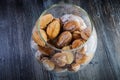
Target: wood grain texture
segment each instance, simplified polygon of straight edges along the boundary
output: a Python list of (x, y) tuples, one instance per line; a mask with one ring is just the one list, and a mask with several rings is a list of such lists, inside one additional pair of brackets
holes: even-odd
[[(0, 80), (120, 80), (120, 0), (91, 0), (60, 0), (62, 1), (54, 0), (1, 0), (0, 3)], [(94, 23), (95, 27), (97, 31), (98, 39), (98, 45), (96, 53), (94, 59), (87, 66), (87, 67), (82, 70), (78, 72), (73, 74), (69, 73), (61, 74), (57, 74), (51, 73), (45, 70), (42, 66), (42, 65), (37, 62), (31, 50), (30, 46), (31, 32), (35, 22), (42, 12), (42, 11), (46, 9), (53, 4), (58, 3), (63, 1), (68, 3), (75, 4), (82, 7), (82, 8), (86, 10), (91, 17)]]

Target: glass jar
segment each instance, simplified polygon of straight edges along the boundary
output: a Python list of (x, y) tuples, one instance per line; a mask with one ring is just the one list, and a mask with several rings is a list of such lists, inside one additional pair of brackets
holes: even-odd
[[(97, 38), (96, 31), (92, 22), (92, 21), (86, 11), (80, 7), (75, 5), (67, 4), (57, 4), (53, 5), (48, 9), (43, 12), (38, 19), (39, 20), (37, 20), (32, 32), (33, 32), (37, 31), (39, 36), (42, 40), (43, 41), (44, 41), (46, 46), (44, 47), (37, 46), (39, 45), (35, 43), (33, 39), (31, 39), (31, 47), (33, 51), (34, 54), (35, 52), (35, 56), (37, 60), (41, 63), (40, 58), (41, 58), (41, 54), (53, 54), (49, 56), (49, 59), (51, 59), (51, 58), (54, 54), (64, 52), (68, 53), (72, 53), (74, 57), (74, 59), (81, 57), (81, 56), (78, 55), (77, 57), (77, 55), (80, 51), (84, 49), (85, 53), (85, 54), (87, 57), (81, 62), (80, 63), (79, 69), (75, 71), (70, 69), (69, 70), (70, 64), (65, 65), (67, 66), (61, 67), (55, 66), (54, 69), (49, 68), (50, 66), (43, 64), (47, 69), (48, 70), (58, 72), (63, 72), (68, 71), (75, 72), (81, 69), (87, 65), (92, 59), (96, 50), (97, 44)], [(46, 14), (48, 14), (48, 13), (52, 14), (55, 17), (59, 18), (66, 14), (71, 14), (76, 15), (82, 18), (84, 21), (86, 25), (91, 31), (90, 37), (87, 39), (85, 43), (78, 47), (74, 49), (66, 50), (61, 49), (57, 48), (46, 41), (44, 40), (41, 34), (40, 28), (40, 24), (39, 22), (42, 16)], [(44, 57), (48, 57), (47, 55)], [(74, 64), (75, 59), (73, 62)], [(75, 69), (78, 68), (77, 66)]]

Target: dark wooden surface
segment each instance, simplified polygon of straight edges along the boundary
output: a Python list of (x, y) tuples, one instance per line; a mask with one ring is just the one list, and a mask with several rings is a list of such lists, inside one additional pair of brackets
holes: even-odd
[(82, 7), (84, 9), (88, 12), (90, 16), (91, 16), (96, 28), (98, 37), (98, 45), (96, 53), (93, 60), (87, 66), (87, 67), (80, 71), (76, 73), (72, 74), (64, 74), (64, 76), (60, 77), (59, 77), (55, 74), (49, 72), (44, 69), (36, 60), (31, 50), (30, 45), (31, 32), (35, 22), (42, 12), (42, 11), (46, 9), (53, 4), (56, 3), (61, 2), (58, 0), (0, 0), (0, 80), (120, 80), (120, 0), (65, 0), (64, 2), (72, 3)]

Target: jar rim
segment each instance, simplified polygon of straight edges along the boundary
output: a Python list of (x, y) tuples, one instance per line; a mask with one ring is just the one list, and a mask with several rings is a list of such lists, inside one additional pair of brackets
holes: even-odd
[(79, 6), (72, 4), (62, 3), (64, 4), (55, 4), (50, 7), (42, 12), (42, 13), (39, 18), (41, 19), (42, 16), (49, 10), (55, 7), (63, 5), (70, 5), (75, 7), (79, 9), (85, 13), (88, 17), (90, 21), (91, 29), (91, 33), (89, 37), (85, 42), (86, 43), (84, 43), (80, 46), (76, 48), (68, 50), (65, 50), (57, 48), (48, 43), (46, 42), (48, 41), (45, 41), (41, 34), (40, 30), (40, 26), (36, 26), (38, 30), (39, 37), (44, 41), (46, 45), (53, 49), (57, 51), (69, 51), (67, 52), (75, 51), (82, 48), (82, 47), (86, 45), (86, 44), (90, 39), (92, 35), (93, 31), (94, 24), (93, 23), (91, 19), (91, 18), (86, 11)]

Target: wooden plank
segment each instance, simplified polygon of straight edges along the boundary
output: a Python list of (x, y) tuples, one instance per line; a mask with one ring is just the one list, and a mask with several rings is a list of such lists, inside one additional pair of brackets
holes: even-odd
[(35, 22), (42, 12), (42, 11), (46, 9), (50, 6), (54, 4), (60, 2), (57, 0), (2, 0), (0, 3), (0, 80), (120, 80), (120, 48), (120, 4), (119, 6), (120, 2), (119, 0), (93, 0), (92, 2), (87, 0), (60, 0), (68, 3), (72, 3), (80, 6), (88, 12), (92, 19), (95, 25), (96, 31), (97, 29), (98, 39), (98, 45), (97, 50), (95, 56), (91, 62), (82, 70), (76, 73), (67, 73), (57, 74), (46, 71), (44, 67), (42, 67), (42, 65), (38, 63), (34, 56), (30, 47), (31, 32)]

